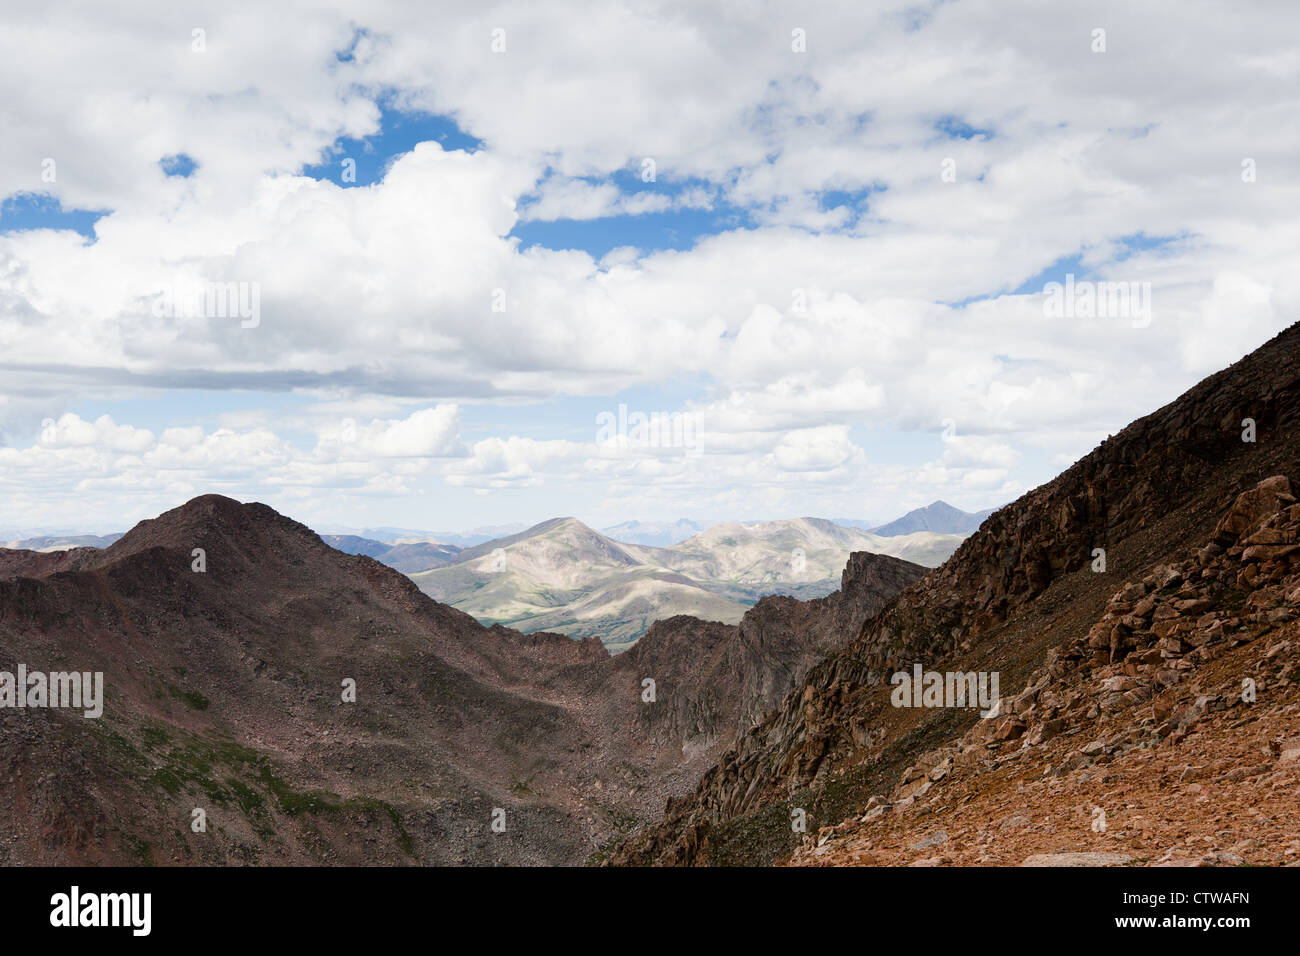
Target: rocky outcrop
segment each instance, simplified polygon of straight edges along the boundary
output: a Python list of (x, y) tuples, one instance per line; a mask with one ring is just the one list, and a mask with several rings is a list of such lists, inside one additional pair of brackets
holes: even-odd
[[(1022, 816), (1005, 815), (997, 827), (967, 831), (963, 847), (949, 848), (947, 862), (1014, 862), (1027, 837), (1067, 846), (1087, 837), (1104, 846), (1121, 838), (1132, 843), (1133, 855), (1109, 853), (1129, 863), (1153, 841), (1162, 849), (1161, 862), (1208, 865), (1293, 862), (1300, 844), (1276, 839), (1296, 832), (1282, 820), (1300, 779), (1300, 684), (1300, 648), (1295, 623), (1300, 616), (1300, 512), (1290, 479), (1278, 474), (1239, 495), (1203, 545), (1120, 586), (1086, 635), (1049, 651), (1044, 665), (1030, 674), (1022, 690), (1004, 698), (995, 717), (978, 722), (958, 740), (923, 755), (904, 771), (888, 794), (869, 800), (863, 815), (820, 830), (815, 845), (809, 840), (793, 855), (796, 863), (832, 865), (879, 853), (895, 863), (897, 833), (920, 819), (953, 819), (950, 808), (967, 805), (978, 819), (979, 803), (1017, 779)], [(1209, 786), (1227, 790), (1248, 780), (1256, 791), (1251, 812), (1228, 815), (1238, 826), (1189, 833), (1188, 821)], [(1021, 865), (1098, 865), (1095, 851), (1030, 854)], [(1112, 794), (1126, 776), (1122, 802), (1102, 796), (1082, 803), (1087, 811), (1079, 821), (1079, 795), (1098, 782)], [(1184, 790), (1173, 811), (1161, 806), (1161, 791)], [(1267, 746), (1234, 740), (1247, 725)], [(1126, 816), (1146, 825), (1125, 830)], [(1026, 779), (1040, 796), (1026, 799)], [(1243, 761), (1232, 753), (1236, 747), (1250, 755)]]
[(921, 566), (890, 556), (855, 551), (841, 574), (841, 588), (826, 597), (806, 602), (783, 595), (764, 597), (744, 615), (739, 625), (730, 626), (682, 615), (656, 622), (644, 638), (616, 660), (613, 670), (628, 679), (654, 679), (656, 703), (638, 712), (638, 722), (648, 730), (665, 734), (695, 749), (728, 742), (747, 731), (772, 710), (811, 667), (851, 638), (864, 622), (904, 588), (926, 574)]
[(83, 547), (62, 551), (38, 551), (0, 548), (0, 580), (24, 577), (35, 578), (61, 571), (78, 569), (89, 564), (99, 552), (96, 548)]
[(854, 552), (842, 573), (840, 590), (824, 598), (803, 602), (780, 596), (762, 598), (739, 624), (738, 669), (747, 676), (741, 711), (745, 731), (778, 706), (785, 694), (818, 662), (842, 646), (872, 617), (905, 587), (923, 578), (926, 569), (898, 558), (864, 552)]

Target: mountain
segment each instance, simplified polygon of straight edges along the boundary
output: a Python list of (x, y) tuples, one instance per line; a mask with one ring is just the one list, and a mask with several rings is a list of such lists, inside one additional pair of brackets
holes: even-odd
[(453, 561), (462, 549), (456, 546), (444, 544), (434, 541), (420, 541), (393, 543), (352, 535), (324, 534), (320, 537), (330, 546), (345, 553), (365, 555), (404, 573), (412, 573), (442, 566)]
[[(1092, 852), (1111, 862), (1281, 863), (1300, 848), (1284, 840), (1300, 823), (1292, 796), (1300, 782), (1300, 689), (1300, 504), (1300, 324), (1109, 439), (1061, 475), (992, 514), (944, 565), (906, 588), (844, 644), (808, 671), (782, 703), (723, 754), (691, 795), (670, 801), (663, 821), (634, 834), (612, 853), (612, 863), (1062, 863)], [(918, 666), (938, 674), (998, 675), (1002, 696), (986, 720), (971, 706), (899, 706), (892, 680)], [(805, 834), (789, 824), (803, 813)]]
[(734, 625), (763, 594), (786, 594), (808, 599), (822, 597), (834, 590), (850, 553), (860, 550), (889, 554), (920, 564), (938, 563), (958, 545), (960, 537), (923, 534), (887, 539), (843, 528), (819, 519), (717, 525), (669, 549), (621, 543), (594, 531), (574, 517), (546, 521), (523, 532), (464, 550), (445, 566), (411, 576), (424, 592), (483, 621), (516, 627), (524, 631), (552, 630), (578, 638), (597, 636), (611, 649), (623, 650), (646, 633), (656, 619), (682, 614)]
[(546, 521), (521, 533), (466, 549), (449, 566), (411, 575), (422, 591), (486, 622), (516, 626), (526, 631), (558, 630), (575, 638), (599, 637), (611, 648), (623, 648), (644, 634), (656, 619), (680, 613), (733, 624), (740, 620), (746, 605), (711, 591), (653, 560), (654, 550), (612, 541), (572, 517)]
[[(685, 794), (724, 747), (779, 701), (794, 679), (922, 571), (887, 556), (854, 555), (843, 572), (843, 590), (808, 606), (784, 597), (759, 603), (736, 627), (678, 617), (659, 622), (630, 652), (612, 657), (595, 641), (487, 626), (422, 594), (408, 578), (370, 558), (334, 550), (310, 529), (263, 506), (209, 494), (138, 525), (108, 548), (49, 553), (0, 550), (0, 644), (31, 672), (103, 672), (103, 716), (88, 720), (80, 710), (42, 707), (0, 713), (0, 864), (548, 864), (585, 862), (628, 828), (657, 816), (668, 798)], [(205, 813), (206, 831), (190, 828), (197, 808)]]
[(390, 549), (391, 545), (386, 542), (349, 534), (321, 534), (320, 536), (325, 543), (334, 548), (348, 554), (358, 554), (376, 558)]
[(835, 577), (849, 553), (860, 550), (895, 556), (930, 568), (943, 562), (960, 544), (962, 536), (922, 533), (889, 539), (840, 526), (826, 520), (808, 517), (746, 524), (720, 523), (674, 547), (655, 552), (653, 560), (740, 599), (754, 600), (765, 594), (784, 593), (806, 598), (824, 595), (835, 587)]
[(505, 524), (476, 527), (464, 532), (435, 532), (431, 537), (442, 543), (452, 545), (465, 549), (499, 538), (516, 534), (527, 529), (527, 525), (520, 523), (509, 523)]
[(402, 544), (423, 543), (447, 545), (462, 549), (524, 530), (528, 526), (518, 523), (477, 527), (459, 532), (430, 532), (416, 529), (388, 526), (358, 529), (333, 526), (329, 533), (322, 533), (322, 537), (343, 539), (360, 538), (391, 546)]
[(396, 543), (376, 557), (379, 562), (407, 574), (443, 566), (454, 561), (462, 549), (455, 545), (423, 541)]
[(993, 513), (993, 508), (972, 514), (953, 507), (942, 501), (936, 501), (929, 505), (913, 510), (893, 521), (870, 530), (875, 534), (887, 537), (925, 531), (947, 534), (969, 535), (974, 532), (987, 517)]
[(122, 533), (104, 535), (80, 534), (48, 535), (11, 541), (0, 546), (6, 548), (18, 550), (49, 551), (65, 550), (81, 547), (101, 548), (106, 547), (122, 537)]
[(833, 523), (843, 527), (866, 531), (870, 531), (877, 526), (875, 522), (870, 520), (836, 517), (829, 520)]
[(705, 530), (707, 527), (687, 519), (680, 519), (675, 522), (649, 522), (629, 521), (610, 527), (601, 529), (601, 533), (616, 541), (633, 544), (664, 547), (677, 544)]

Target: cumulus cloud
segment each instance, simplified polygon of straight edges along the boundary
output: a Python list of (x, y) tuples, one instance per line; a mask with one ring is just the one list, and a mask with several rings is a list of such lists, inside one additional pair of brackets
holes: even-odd
[(775, 464), (784, 471), (797, 472), (822, 472), (841, 466), (856, 456), (861, 456), (862, 452), (849, 441), (846, 429), (842, 426), (825, 426), (820, 428), (799, 430), (787, 433), (773, 451), (771, 457)]
[(154, 436), (150, 431), (117, 424), (107, 415), (101, 416), (93, 422), (84, 421), (74, 414), (63, 414), (58, 420), (48, 419), (42, 425), (41, 440), (44, 445), (53, 448), (69, 448), (95, 446), (114, 451), (141, 452), (154, 445)]
[[(921, 493), (989, 505), (1048, 472), (1300, 318), (1294, 263), (1300, 248), (1300, 165), (1288, 125), (1300, 98), (1292, 8), (1108, 3), (1066, 11), (1031, 2), (706, 8), (673, 2), (537, 9), (520, 1), (443, 5), (436, 21), (409, 4), (379, 0), (250, 11), (203, 3), (161, 16), (146, 3), (56, 17), (37, 7), (14, 11), (0, 40), (1, 198), (48, 196), (67, 209), (102, 211), (91, 241), (67, 228), (0, 232), (0, 450), (9, 510), (50, 511), (48, 487), (93, 491), (104, 515), (133, 488), (175, 493), (233, 482), (325, 509), (328, 493), (399, 496), (443, 489), (581, 488), (599, 507), (646, 503), (668, 517), (696, 508), (804, 511), (880, 507), (883, 519)], [(636, 390), (687, 392), (672, 408), (698, 416), (703, 455), (598, 447), (578, 413), (541, 433), (520, 409)], [(173, 420), (158, 428), (74, 411), (88, 402), (191, 391), (313, 395), (330, 411), (290, 425), (269, 412), (231, 409), (216, 429)], [(510, 233), (523, 222), (614, 221), (684, 209), (717, 212), (713, 227), (684, 248), (528, 249)], [(381, 133), (385, 112), (447, 115), (482, 145), (471, 152), (425, 141), (388, 161), (377, 183), (351, 187), (302, 175), (352, 141)], [(1049, 316), (1040, 288), (1067, 268), (1086, 281), (1150, 283), (1150, 324), (1125, 316)], [(174, 309), (165, 296), (183, 285), (257, 295), (257, 322), (231, 308)], [(851, 436), (863, 428), (934, 439), (902, 464), (867, 456)], [(498, 408), (490, 428), (462, 440), (464, 407)], [(167, 176), (173, 156), (193, 160), (191, 176)], [(1098, 24), (1108, 31), (1106, 53), (1091, 49)], [(792, 29), (805, 30), (807, 53), (791, 48)]]
[(541, 484), (548, 472), (552, 478), (564, 479), (567, 471), (578, 463), (581, 446), (567, 441), (542, 441), (514, 436), (505, 439), (489, 438), (476, 443), (466, 461), (453, 463), (447, 470), (447, 483), (485, 487), (528, 486)]
[(401, 420), (375, 420), (360, 426), (354, 419), (348, 418), (333, 426), (323, 429), (315, 450), (317, 456), (324, 459), (415, 458), (443, 458), (465, 455), (466, 451), (460, 440), (460, 414), (456, 405), (439, 405), (431, 409), (422, 409)]

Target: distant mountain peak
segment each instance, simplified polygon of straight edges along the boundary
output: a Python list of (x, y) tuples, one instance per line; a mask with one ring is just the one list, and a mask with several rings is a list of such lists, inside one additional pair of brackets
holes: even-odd
[(948, 512), (954, 512), (965, 513), (941, 499), (936, 499), (933, 503), (919, 510), (927, 511)]
[(682, 518), (675, 521), (643, 522), (635, 519), (600, 529), (601, 534), (619, 542), (646, 546), (667, 547), (677, 544), (707, 529), (711, 525), (698, 523), (689, 519)]
[(947, 534), (971, 534), (992, 513), (992, 509), (974, 513), (965, 512), (941, 500), (936, 500), (930, 504), (910, 511), (901, 517), (884, 525), (870, 529), (871, 533), (887, 537), (925, 531)]

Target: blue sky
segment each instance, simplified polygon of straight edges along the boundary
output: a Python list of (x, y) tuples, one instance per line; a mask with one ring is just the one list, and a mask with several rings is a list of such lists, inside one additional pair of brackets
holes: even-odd
[(12, 195), (0, 202), (0, 232), (11, 233), (41, 229), (68, 230), (75, 232), (90, 241), (94, 240), (94, 224), (110, 210), (64, 209), (58, 198), (45, 194), (32, 192)]

